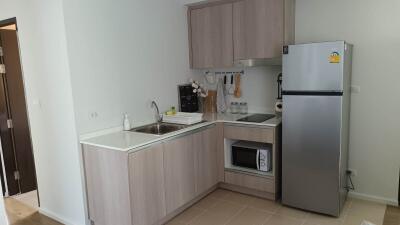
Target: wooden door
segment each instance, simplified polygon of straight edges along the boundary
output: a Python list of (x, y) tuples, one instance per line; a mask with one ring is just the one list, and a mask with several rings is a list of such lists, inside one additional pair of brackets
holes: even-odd
[(233, 29), (234, 51), (234, 60), (245, 59), (269, 58), (280, 57), (281, 55), (284, 38), (284, 0), (244, 0), (233, 3)]
[(197, 133), (193, 135), (193, 147), (195, 150), (195, 156), (196, 186), (196, 194), (200, 194), (204, 192), (213, 186), (218, 183), (217, 152), (217, 137), (216, 126)]
[(218, 68), (231, 67), (233, 64), (233, 52), (232, 29), (232, 3), (212, 6), (197, 9), (193, 9), (189, 11), (190, 33), (189, 31), (191, 46), (191, 67), (199, 69), (204, 68)]
[[(18, 170), (17, 168), (15, 154), (12, 139), (12, 134), (11, 129), (8, 128), (7, 121), (9, 117), (4, 83), (5, 76), (1, 74), (0, 81), (0, 134), (3, 159), (5, 171), (1, 175), (3, 179), (2, 181), (3, 191), (3, 195), (7, 194), (11, 196), (19, 193), (19, 186), (18, 181), (19, 180), (15, 179), (14, 172)], [(5, 177), (3, 176), (5, 173)]]
[(173, 211), (188, 202), (195, 197), (195, 183), (194, 160), (194, 150), (192, 146), (192, 134), (166, 142), (164, 145), (164, 164), (165, 176), (166, 204), (167, 214)]
[(157, 144), (146, 149), (130, 154), (129, 159), (130, 189), (132, 213), (132, 220), (134, 225), (142, 225), (157, 224), (159, 220), (166, 216), (165, 199), (164, 166), (163, 168), (163, 144)]
[(5, 83), (4, 83), (7, 94), (6, 94), (8, 103), (9, 117), (12, 121), (13, 126), (12, 129), (13, 141), (19, 176), (20, 192), (23, 193), (31, 191), (36, 189), (36, 177), (29, 125), (28, 120), (22, 72), (20, 61), (18, 41), (16, 30), (1, 30), (0, 33), (1, 45), (3, 49), (4, 56), (3, 57), (6, 68)]

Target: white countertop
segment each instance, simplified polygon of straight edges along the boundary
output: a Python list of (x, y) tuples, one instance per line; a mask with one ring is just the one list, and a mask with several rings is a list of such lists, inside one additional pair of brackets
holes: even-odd
[(248, 116), (253, 114), (236, 114), (226, 113), (222, 114), (211, 113), (207, 114), (204, 114), (204, 119), (207, 122), (196, 124), (180, 130), (162, 135), (157, 135), (128, 131), (115, 131), (108, 134), (101, 135), (87, 139), (83, 139), (79, 142), (82, 144), (89, 145), (116, 150), (128, 152), (132, 152), (150, 144), (164, 140), (203, 127), (213, 124), (217, 122), (222, 122), (240, 124), (258, 126), (264, 126), (273, 127), (278, 126), (281, 122), (281, 117), (275, 117), (261, 123), (252, 123), (248, 122), (236, 121), (238, 119)]

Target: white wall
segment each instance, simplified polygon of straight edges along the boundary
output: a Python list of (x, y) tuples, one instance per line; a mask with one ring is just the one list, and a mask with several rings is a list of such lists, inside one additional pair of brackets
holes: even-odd
[(296, 39), (297, 43), (314, 41), (345, 40), (350, 43), (354, 44), (352, 84), (361, 86), (361, 93), (352, 95), (351, 112), (350, 145), (350, 167), (357, 170), (357, 175), (354, 179), (356, 195), (360, 197), (369, 197), (388, 202), (396, 203), (398, 187), (400, 159), (400, 104), (399, 100), (400, 92), (399, 86), (400, 78), (399, 56), (400, 48), (400, 1), (396, 0), (377, 1), (373, 0), (338, 0), (334, 1), (326, 0), (296, 0)]
[(70, 77), (67, 54), (63, 16), (61, 0), (37, 0), (33, 1), (25, 0), (16, 1), (10, 0), (0, 0), (0, 20), (16, 17), (19, 29), (19, 35), (21, 56), (31, 130), (32, 136), (41, 206), (40, 210), (44, 213), (58, 218), (66, 224), (81, 225), (85, 224), (84, 203), (79, 158), (78, 142), (73, 108)]
[[(280, 66), (271, 66), (267, 67), (259, 67), (243, 68), (245, 74), (241, 76), (241, 80), (242, 98), (236, 98), (230, 95), (226, 98), (228, 102), (231, 101), (241, 102), (243, 101), (248, 103), (249, 112), (263, 113), (270, 112), (274, 112), (274, 109), (277, 98), (277, 76), (282, 70)], [(196, 70), (192, 72), (195, 74), (194, 79), (198, 80), (204, 84), (210, 89), (216, 89), (216, 85), (210, 85), (206, 82), (204, 77), (204, 73), (210, 70)], [(223, 69), (211, 70), (211, 72), (231, 72), (240, 71), (243, 69), (237, 68), (230, 69)], [(230, 75), (228, 75), (227, 83), (230, 83)], [(218, 75), (218, 77), (223, 78), (223, 75)]]
[[(2, 198), (0, 201), (0, 224), (4, 225), (8, 225), (9, 224), (5, 210), (4, 202)], [(2, 187), (0, 184), (0, 193), (2, 193)]]
[[(159, 104), (161, 110), (166, 110), (169, 106), (178, 105), (177, 84), (187, 82), (190, 73), (188, 58), (188, 47), (186, 17), (186, 8), (177, 0), (144, 0), (140, 1), (124, 0), (115, 1), (103, 0), (90, 0), (86, 1), (74, 0), (64, 1), (65, 19), (75, 108), (78, 127), (80, 134), (122, 125), (122, 117), (124, 112), (128, 112), (133, 120), (133, 125), (139, 125), (154, 121), (154, 113), (150, 107), (150, 100), (156, 100)], [(94, 118), (90, 117), (95, 111), (98, 116)]]

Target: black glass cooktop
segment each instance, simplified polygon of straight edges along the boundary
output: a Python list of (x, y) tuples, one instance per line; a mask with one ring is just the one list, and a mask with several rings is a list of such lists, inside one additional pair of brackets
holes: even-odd
[(248, 122), (260, 123), (272, 118), (276, 116), (272, 114), (254, 114), (237, 120), (237, 121)]

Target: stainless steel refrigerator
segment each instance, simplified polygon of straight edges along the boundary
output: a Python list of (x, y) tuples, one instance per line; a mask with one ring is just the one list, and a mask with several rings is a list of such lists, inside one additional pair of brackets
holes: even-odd
[(339, 216), (347, 195), (347, 179), (349, 122), (350, 104), (350, 93), (352, 46), (343, 41), (303, 44), (285, 46), (283, 50), (283, 77), (282, 152), (282, 203), (289, 206), (335, 216)]

